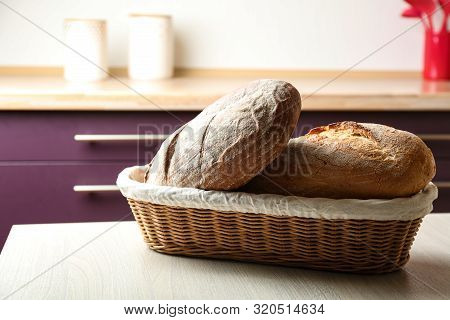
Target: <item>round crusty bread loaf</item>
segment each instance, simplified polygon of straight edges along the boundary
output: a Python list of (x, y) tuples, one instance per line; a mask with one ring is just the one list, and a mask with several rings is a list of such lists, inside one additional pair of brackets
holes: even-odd
[(293, 85), (283, 81), (273, 80), (260, 80), (252, 82), (246, 87), (237, 90), (221, 98), (206, 108), (195, 118), (168, 137), (152, 161), (147, 174), (147, 182), (159, 185), (183, 187), (191, 187), (208, 190), (228, 190), (237, 188), (243, 185), (260, 172), (285, 149), (299, 118), (301, 106), (300, 95)]
[(411, 133), (382, 125), (351, 122), (340, 122), (312, 129), (307, 135), (290, 140), (288, 148), (261, 173), (249, 182), (243, 189), (248, 192), (259, 193), (270, 193), (311, 197), (370, 199), (404, 197), (417, 193), (425, 187), (435, 175), (435, 162), (431, 151), (420, 138)]

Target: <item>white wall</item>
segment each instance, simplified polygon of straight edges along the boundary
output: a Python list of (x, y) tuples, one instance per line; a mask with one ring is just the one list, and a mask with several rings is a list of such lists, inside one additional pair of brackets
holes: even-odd
[[(182, 67), (205, 68), (316, 69), (342, 69), (348, 67), (417, 22), (417, 20), (401, 18), (399, 13), (407, 5), (401, 0), (232, 0), (156, 0), (152, 1), (136, 0), (1, 0), (55, 36), (62, 39), (62, 22), (65, 17), (104, 18), (108, 19), (110, 66), (125, 66), (127, 61), (127, 16), (129, 12), (137, 11), (169, 13), (173, 15), (176, 33), (176, 65)], [(5, 7), (0, 2), (0, 65), (62, 65), (62, 49), (59, 43)], [(418, 25), (395, 41), (363, 62), (357, 69), (370, 70), (374, 69), (389, 70), (420, 70), (422, 55), (422, 26)]]

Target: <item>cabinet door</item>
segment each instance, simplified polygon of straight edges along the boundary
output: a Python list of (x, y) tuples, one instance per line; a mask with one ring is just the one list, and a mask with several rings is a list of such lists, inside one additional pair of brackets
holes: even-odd
[(196, 113), (180, 112), (170, 114), (165, 112), (0, 112), (0, 161), (56, 160), (60, 161), (69, 160), (89, 161), (110, 160), (132, 160), (136, 163), (148, 161), (153, 156), (166, 136), (194, 117)]
[(399, 129), (409, 131), (422, 137), (425, 142), (433, 151), (435, 158), (443, 158), (450, 159), (450, 112), (325, 112), (303, 111), (300, 116), (300, 120), (296, 131), (293, 135), (297, 136), (305, 134), (311, 128), (341, 121), (353, 121), (365, 123), (375, 123), (387, 125)]
[(341, 121), (351, 121), (383, 124), (414, 133), (422, 137), (425, 143), (429, 146), (433, 153), (436, 161), (436, 175), (433, 181), (438, 185), (439, 191), (439, 197), (434, 203), (434, 212), (450, 212), (450, 112), (316, 112), (306, 111), (301, 114), (299, 123), (294, 136), (298, 136), (304, 134), (310, 129), (314, 127)]
[(101, 189), (109, 189), (103, 186), (114, 186), (118, 173), (124, 168), (134, 164), (129, 162), (107, 163), (98, 162), (89, 164), (67, 163), (55, 164), (0, 166), (0, 201), (1, 205), (0, 222), (0, 248), (2, 247), (12, 224), (52, 223), (103, 221), (116, 221), (122, 219), (129, 220), (133, 219), (126, 200), (119, 191), (74, 192), (74, 186), (97, 186)]

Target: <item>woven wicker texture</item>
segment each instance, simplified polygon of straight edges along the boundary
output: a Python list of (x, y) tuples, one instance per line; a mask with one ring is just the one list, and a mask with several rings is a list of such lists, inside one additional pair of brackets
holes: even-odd
[(421, 222), (421, 218), (410, 221), (338, 220), (315, 219), (286, 216), (278, 216), (262, 214), (223, 212), (158, 205), (128, 198), (128, 202), (141, 229), (145, 241), (152, 250), (168, 254), (249, 261), (253, 262), (327, 270), (364, 273), (380, 273), (394, 271), (403, 266), (409, 259), (409, 251)]

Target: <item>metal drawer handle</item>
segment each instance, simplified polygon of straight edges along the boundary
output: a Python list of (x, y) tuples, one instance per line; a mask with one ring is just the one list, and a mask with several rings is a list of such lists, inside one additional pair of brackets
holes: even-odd
[[(75, 185), (72, 189), (76, 192), (104, 192), (119, 191), (119, 190), (118, 186), (114, 185)], [(433, 183), (439, 188), (450, 188), (450, 181), (434, 181)]]
[[(152, 140), (164, 140), (170, 135), (162, 134), (149, 134), (145, 135), (131, 134), (74, 134), (74, 141), (85, 142), (118, 142), (129, 141)], [(421, 139), (427, 141), (450, 141), (450, 134), (417, 134)]]
[(433, 181), (434, 184), (439, 188), (450, 188), (450, 181)]
[(147, 134), (143, 135), (135, 134), (74, 134), (74, 141), (85, 142), (118, 142), (131, 141), (152, 140), (164, 140), (170, 135), (160, 134)]
[(72, 189), (76, 192), (104, 192), (119, 191), (119, 190), (118, 186), (114, 185), (75, 185)]
[(418, 134), (418, 135), (422, 140), (427, 141), (450, 141), (450, 134)]

